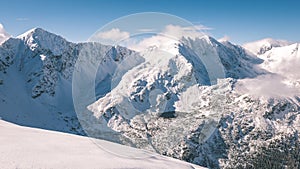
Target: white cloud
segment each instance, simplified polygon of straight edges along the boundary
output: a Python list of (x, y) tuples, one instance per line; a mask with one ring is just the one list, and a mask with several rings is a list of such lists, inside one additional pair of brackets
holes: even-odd
[(167, 36), (172, 36), (178, 39), (178, 40), (182, 38), (183, 37), (188, 37), (194, 39), (194, 38), (203, 36), (204, 34), (205, 33), (201, 32), (203, 27), (202, 25), (198, 25), (194, 26), (183, 27), (176, 25), (167, 25), (163, 31), (162, 34), (169, 35)]
[(247, 93), (251, 95), (259, 97), (263, 96), (264, 97), (292, 97), (300, 94), (300, 91), (298, 87), (287, 83), (286, 81), (287, 79), (279, 75), (272, 75), (268, 74), (270, 75), (263, 75), (253, 79), (247, 79), (239, 80), (237, 85), (237, 89), (242, 92)]
[(15, 20), (20, 21), (28, 21), (30, 19), (28, 18), (18, 18)]
[(0, 44), (1, 44), (9, 38), (10, 36), (5, 30), (2, 24), (0, 22)]
[[(194, 39), (201, 36), (205, 35), (201, 30), (210, 30), (211, 28), (206, 27), (202, 25), (199, 25), (184, 27), (176, 25), (166, 25), (163, 30), (159, 31), (155, 29), (150, 29), (146, 28), (136, 30), (141, 33), (131, 36), (130, 32), (123, 31), (118, 28), (114, 28), (108, 31), (104, 32), (100, 32), (90, 39), (104, 44), (119, 45), (124, 46), (137, 51), (142, 51), (152, 46), (155, 46), (161, 49), (170, 50), (170, 46), (175, 43), (179, 43), (182, 37), (186, 37)], [(148, 32), (152, 33), (157, 32), (152, 36), (146, 33)]]
[[(174, 42), (174, 40), (178, 40), (177, 41), (183, 37), (195, 38), (201, 36), (205, 35), (200, 31), (205, 30), (211, 30), (212, 28), (207, 27), (203, 25), (198, 25), (186, 27), (184, 27), (176, 25), (167, 25), (159, 34), (161, 35), (155, 35), (151, 37), (144, 39), (141, 41), (134, 40), (130, 39), (130, 43), (128, 40), (126, 44), (131, 44), (127, 47), (129, 47), (136, 50), (141, 50), (154, 45), (158, 46), (167, 45), (171, 43), (169, 42)], [(111, 30), (104, 32), (100, 32), (94, 36), (92, 40), (95, 40), (101, 43), (108, 44), (113, 44), (117, 43), (122, 40), (129, 39), (130, 37), (130, 33), (125, 31), (122, 31), (118, 28), (112, 28)], [(4, 41), (10, 37), (10, 35), (6, 33), (1, 23), (0, 26), (0, 43)], [(156, 31), (155, 29), (151, 29), (143, 28), (145, 29), (140, 29), (137, 31), (142, 32), (152, 32)], [(18, 21), (23, 21), (28, 20), (28, 18), (17, 18)]]
[(204, 29), (208, 29), (207, 27), (200, 25), (185, 27), (180, 26), (176, 25), (167, 25), (163, 30), (156, 35), (154, 35), (150, 37), (145, 38), (139, 41), (131, 39), (125, 43), (123, 44), (129, 48), (138, 51), (142, 51), (146, 49), (151, 46), (155, 46), (159, 48), (160, 49), (164, 49), (169, 51), (174, 49), (170, 49), (170, 46), (175, 43), (179, 43), (179, 39), (180, 41), (182, 37), (188, 37), (194, 39), (201, 36), (206, 35), (200, 31)]
[(300, 95), (300, 55), (298, 54), (299, 48), (299, 44), (293, 44), (288, 46), (280, 47), (275, 47), (268, 51), (262, 55), (258, 56), (264, 60), (264, 62), (258, 66), (261, 68), (267, 70), (271, 74), (257, 77), (258, 78), (245, 80), (242, 81), (246, 89), (248, 89), (248, 92), (254, 95), (262, 96), (275, 97), (291, 97)]
[(217, 40), (220, 42), (229, 41), (230, 39), (230, 37), (226, 35), (225, 36)]
[(157, 29), (146, 28), (142, 28), (144, 29), (139, 29), (136, 31), (143, 32), (155, 32), (156, 30)]
[(116, 42), (126, 39), (130, 37), (130, 33), (129, 32), (121, 31), (121, 30), (117, 28), (114, 28), (110, 30), (105, 32), (99, 32), (95, 37), (97, 40), (101, 42), (102, 41), (112, 41), (116, 43)]
[(194, 26), (197, 30), (203, 30), (201, 31), (208, 30), (213, 30), (213, 28), (205, 26), (205, 25), (198, 24)]
[[(145, 50), (150, 47), (153, 46), (155, 46), (160, 49), (165, 49), (171, 46), (171, 44), (177, 43), (179, 42), (175, 39), (174, 38), (161, 35), (157, 35), (147, 38), (144, 39), (140, 41), (138, 41), (130, 39), (126, 44), (127, 47), (133, 50), (137, 51), (141, 51)], [(169, 52), (171, 52), (170, 49)]]

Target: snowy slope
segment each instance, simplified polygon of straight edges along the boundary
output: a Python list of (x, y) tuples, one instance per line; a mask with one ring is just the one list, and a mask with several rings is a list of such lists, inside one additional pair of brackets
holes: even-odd
[[(97, 168), (106, 169), (113, 168), (117, 169), (126, 168), (163, 169), (167, 169), (171, 168), (178, 169), (186, 169), (203, 168), (188, 163), (141, 150), (136, 149), (101, 140), (95, 140), (85, 137), (61, 133), (18, 126), (4, 121), (0, 120), (0, 131), (1, 135), (0, 140), (0, 167), (2, 169), (12, 169), (17, 168), (21, 169), (38, 168), (49, 169), (53, 168), (58, 169), (93, 169)], [(105, 145), (114, 149), (118, 149), (119, 151), (130, 152), (133, 158), (119, 156), (97, 146), (94, 142)]]
[[(208, 54), (213, 54), (218, 57), (218, 62), (211, 62), (211, 64), (205, 65), (208, 72), (212, 68), (218, 67), (216, 66), (221, 63), (225, 73), (225, 77), (229, 77), (237, 79), (250, 78), (256, 77), (258, 75), (264, 73), (264, 70), (258, 69), (257, 65), (263, 62), (257, 56), (247, 53), (244, 48), (238, 45), (233, 44), (227, 41), (219, 42), (213, 38), (208, 36), (203, 36), (205, 37), (197, 38), (194, 40), (188, 39), (184, 39), (183, 42), (184, 46), (187, 46), (190, 50), (198, 55), (204, 63), (206, 63), (208, 59), (217, 59), (212, 57)], [(210, 71), (215, 73), (219, 72), (215, 69), (213, 69)], [(221, 76), (216, 76), (221, 79)], [(220, 74), (222, 73), (217, 73)]]

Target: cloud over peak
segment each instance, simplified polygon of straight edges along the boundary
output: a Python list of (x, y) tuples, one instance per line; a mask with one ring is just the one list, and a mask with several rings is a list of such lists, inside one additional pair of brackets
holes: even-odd
[(97, 33), (94, 38), (103, 43), (108, 43), (109, 45), (109, 42), (118, 42), (122, 40), (127, 39), (130, 37), (130, 33), (125, 31), (122, 31), (118, 28), (115, 28), (111, 29), (112, 30)]
[(0, 22), (0, 44), (1, 44), (9, 38), (10, 36), (5, 30), (2, 24)]

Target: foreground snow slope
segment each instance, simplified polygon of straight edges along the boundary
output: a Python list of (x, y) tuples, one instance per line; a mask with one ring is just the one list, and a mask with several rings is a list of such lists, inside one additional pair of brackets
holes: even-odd
[(0, 120), (0, 131), (1, 135), (0, 140), (0, 169), (29, 169), (38, 168), (49, 169), (47, 168), (63, 169), (102, 168), (100, 169), (111, 168), (145, 168), (149, 169), (170, 168), (186, 169), (195, 168), (201, 168), (188, 163), (177, 160), (159, 155), (109, 142), (100, 140), (96, 140), (99, 142), (110, 146), (110, 147), (125, 151), (130, 151), (134, 157), (146, 157), (144, 158), (127, 158), (118, 156), (102, 149), (95, 144), (92, 139), (85, 137), (62, 133), (30, 128), (18, 126), (4, 121)]

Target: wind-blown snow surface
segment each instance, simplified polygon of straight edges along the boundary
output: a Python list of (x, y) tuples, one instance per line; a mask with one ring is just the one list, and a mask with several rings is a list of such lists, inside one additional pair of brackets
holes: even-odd
[[(68, 134), (24, 127), (19, 126), (0, 120), (0, 131), (1, 135), (0, 140), (0, 168), (3, 169), (31, 169), (35, 168), (50, 169), (96, 169), (94, 168), (109, 169), (113, 168), (117, 169), (132, 168), (157, 169), (167, 169), (171, 168), (178, 169), (188, 169), (203, 168), (185, 162), (166, 157), (153, 153), (101, 140), (89, 139), (91, 138)], [(96, 145), (95, 142), (99, 144), (104, 144), (113, 149), (118, 149), (119, 151), (130, 152), (132, 157), (136, 157), (137, 158), (123, 157), (109, 152)]]

